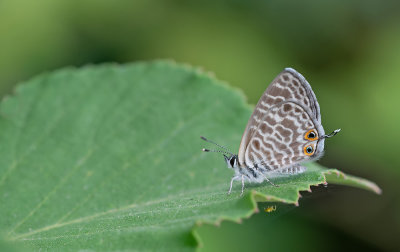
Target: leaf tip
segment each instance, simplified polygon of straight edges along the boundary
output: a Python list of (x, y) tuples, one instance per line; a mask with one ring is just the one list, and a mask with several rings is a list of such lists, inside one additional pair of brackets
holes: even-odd
[(382, 190), (377, 184), (373, 183), (371, 183), (370, 187), (376, 194), (380, 195), (382, 194)]

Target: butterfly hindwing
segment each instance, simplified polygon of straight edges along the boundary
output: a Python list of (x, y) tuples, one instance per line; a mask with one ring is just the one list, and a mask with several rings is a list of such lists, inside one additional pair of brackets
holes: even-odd
[(298, 164), (291, 166), (287, 168), (283, 168), (283, 169), (277, 171), (278, 173), (286, 175), (287, 174), (297, 174), (302, 173), (306, 171), (306, 167), (302, 165)]
[[(262, 116), (260, 119), (256, 118), (257, 124), (250, 126), (253, 132), (254, 132), (245, 151), (244, 160), (246, 167), (261, 167), (269, 171), (277, 171), (286, 169), (292, 166), (315, 158), (323, 150), (316, 150), (317, 146), (317, 141), (319, 133), (316, 126), (318, 122), (310, 116), (310, 111), (293, 101), (287, 101), (276, 105), (267, 110), (262, 112)], [(310, 130), (315, 131), (316, 136), (310, 140), (305, 137)], [(309, 155), (304, 151), (307, 146), (313, 148), (313, 155)]]
[[(277, 76), (268, 87), (258, 102), (250, 118), (242, 137), (238, 155), (239, 163), (243, 166), (245, 166), (245, 155), (249, 144), (257, 129), (261, 127), (260, 122), (262, 122), (266, 112), (272, 109), (278, 105), (288, 101), (295, 101), (295, 103), (308, 113), (310, 120), (315, 122), (314, 126), (323, 136), (324, 132), (321, 122), (320, 109), (314, 93), (312, 90), (310, 85), (300, 73), (291, 68), (287, 68)], [(323, 149), (323, 140), (321, 143)]]

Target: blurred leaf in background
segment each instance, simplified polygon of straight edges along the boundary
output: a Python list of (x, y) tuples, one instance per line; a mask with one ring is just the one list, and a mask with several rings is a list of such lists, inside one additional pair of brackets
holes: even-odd
[[(33, 1), (0, 1), (0, 92), (3, 96), (11, 92), (16, 83), (38, 73), (68, 65), (82, 65), (109, 61), (120, 62), (160, 58), (170, 58), (202, 67), (243, 90), (251, 103), (255, 103), (274, 76), (287, 66), (294, 67), (304, 75), (312, 85), (321, 106), (323, 124), (327, 131), (339, 127), (343, 128), (341, 134), (327, 143), (326, 154), (321, 164), (374, 180), (383, 187), (383, 196), (377, 197), (358, 190), (327, 188), (336, 192), (329, 196), (319, 197), (318, 192), (311, 195), (316, 200), (300, 202), (299, 210), (289, 212), (285, 215), (287, 228), (301, 230), (306, 224), (325, 232), (315, 232), (315, 236), (326, 237), (327, 233), (336, 235), (344, 231), (351, 237), (381, 249), (398, 249), (397, 238), (400, 234), (400, 201), (399, 197), (400, 161), (397, 151), (400, 134), (398, 130), (400, 101), (397, 97), (400, 92), (400, 76), (397, 72), (400, 66), (400, 2), (395, 0), (381, 1), (297, 1), (291, 0), (255, 1), (161, 1), (149, 0), (87, 1), (69, 0), (59, 1), (41, 0)], [(221, 230), (209, 229), (208, 232), (232, 232), (237, 228), (241, 230), (257, 230), (260, 234), (273, 226), (256, 225), (251, 220), (241, 225), (222, 225)], [(301, 221), (312, 217), (311, 223)], [(333, 246), (334, 240), (325, 246)]]

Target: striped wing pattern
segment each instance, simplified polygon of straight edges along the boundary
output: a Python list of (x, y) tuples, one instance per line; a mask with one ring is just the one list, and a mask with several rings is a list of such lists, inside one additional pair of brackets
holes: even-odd
[(295, 174), (304, 172), (306, 169), (307, 168), (299, 164), (297, 164), (292, 166), (291, 166), (287, 168), (284, 168), (278, 171), (281, 173), (284, 174)]
[[(239, 164), (243, 167), (259, 167), (268, 171), (276, 171), (290, 173), (298, 173), (305, 169), (298, 163), (306, 161), (310, 158), (304, 154), (304, 146), (311, 142), (304, 138), (305, 133), (311, 129), (316, 129), (319, 135), (323, 135), (324, 131), (321, 125), (320, 111), (318, 102), (309, 84), (304, 77), (293, 69), (287, 68), (276, 77), (264, 93), (257, 104), (253, 113), (250, 118), (242, 138), (238, 154)], [(319, 151), (322, 153), (323, 149), (323, 141), (322, 146)]]
[(254, 133), (246, 149), (245, 156), (245, 163), (247, 167), (261, 167), (269, 171), (285, 168), (297, 163), (306, 161), (309, 157), (304, 154), (304, 146), (311, 142), (303, 137), (308, 131), (315, 128), (313, 121), (307, 112), (299, 105), (293, 102), (283, 102), (261, 113), (261, 119), (254, 118), (258, 121), (257, 125), (250, 126)]

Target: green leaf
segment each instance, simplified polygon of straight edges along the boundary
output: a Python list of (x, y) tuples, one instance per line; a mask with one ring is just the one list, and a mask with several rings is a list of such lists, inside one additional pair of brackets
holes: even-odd
[(198, 136), (205, 135), (225, 145), (237, 148), (244, 128), (251, 111), (240, 93), (198, 70), (170, 62), (159, 61), (150, 63), (139, 63), (121, 66), (117, 65), (92, 66), (81, 69), (67, 69), (37, 77), (19, 86), (15, 95), (4, 100), (0, 108), (0, 204), (0, 227), (8, 240), (34, 249), (67, 250), (190, 250), (198, 246), (199, 238), (193, 228), (202, 223), (217, 223), (223, 220), (239, 221), (257, 211), (256, 201), (275, 201), (298, 204), (300, 190), (309, 190), (311, 185), (331, 182), (365, 188), (379, 193), (380, 189), (373, 183), (313, 164), (309, 164), (309, 170), (303, 174), (272, 179), (281, 187), (275, 188), (266, 183), (259, 185), (246, 185), (246, 194), (240, 198), (240, 183), (235, 184), (232, 195), (226, 194), (233, 171), (226, 168), (221, 156), (200, 152), (204, 144)]
[(11, 243), (13, 242), (5, 241), (1, 236), (0, 239), (0, 251), (13, 252), (24, 251), (18, 246), (14, 246), (16, 245)]

